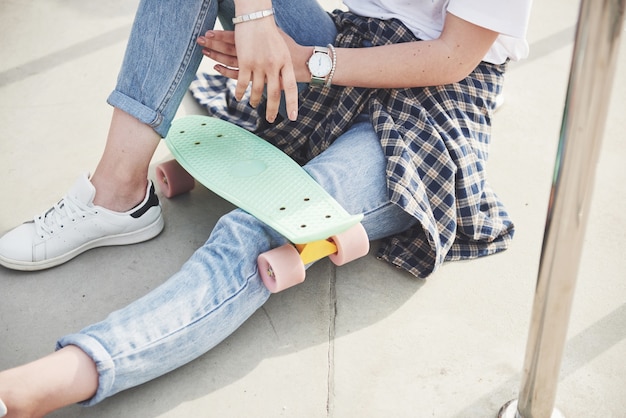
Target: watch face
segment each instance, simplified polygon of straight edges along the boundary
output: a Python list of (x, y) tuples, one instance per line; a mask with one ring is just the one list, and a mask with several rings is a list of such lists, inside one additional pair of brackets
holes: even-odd
[(316, 52), (311, 57), (308, 62), (308, 66), (310, 71), (313, 76), (318, 77), (323, 77), (327, 76), (330, 72), (332, 68), (332, 60), (328, 54)]

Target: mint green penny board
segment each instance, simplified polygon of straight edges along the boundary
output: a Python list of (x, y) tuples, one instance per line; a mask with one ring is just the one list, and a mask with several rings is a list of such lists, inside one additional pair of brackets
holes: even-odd
[(254, 216), (281, 234), (294, 244), (302, 244), (325, 239), (345, 231), (360, 222), (364, 215), (350, 215), (307, 173), (295, 161), (271, 144), (244, 129), (225, 121), (207, 116), (187, 116), (174, 121), (165, 142), (180, 165), (199, 182), (215, 193)]

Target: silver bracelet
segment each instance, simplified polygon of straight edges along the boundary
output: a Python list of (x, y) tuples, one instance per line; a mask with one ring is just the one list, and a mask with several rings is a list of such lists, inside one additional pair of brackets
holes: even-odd
[(332, 78), (333, 78), (335, 72), (337, 59), (336, 56), (336, 51), (334, 45), (328, 43), (327, 47), (331, 50), (332, 54), (332, 67), (325, 84), (325, 87), (330, 87), (332, 82)]
[(235, 24), (246, 22), (263, 18), (270, 16), (274, 14), (274, 8), (270, 9), (264, 10), (243, 15), (237, 16), (232, 19), (232, 23)]

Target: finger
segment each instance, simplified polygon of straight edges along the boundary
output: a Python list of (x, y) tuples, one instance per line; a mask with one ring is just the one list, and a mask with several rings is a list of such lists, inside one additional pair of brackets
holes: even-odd
[(264, 91), (266, 78), (264, 73), (260, 71), (254, 71), (252, 78), (252, 85), (250, 91), (250, 97), (249, 101), (252, 106), (256, 108), (260, 102)]
[(229, 78), (237, 80), (238, 78), (239, 72), (240, 71), (235, 68), (230, 68), (220, 64), (214, 66), (214, 69), (220, 74)]
[(270, 77), (267, 81), (267, 98), (265, 106), (266, 106), (266, 120), (271, 123), (275, 121), (278, 111), (281, 99), (281, 83), (279, 77)]
[(234, 45), (235, 43), (235, 32), (233, 31), (219, 30), (211, 30), (207, 32), (208, 37), (222, 42), (229, 43)]
[(287, 115), (290, 120), (295, 121), (298, 116), (298, 89), (294, 70), (291, 65), (287, 65), (281, 69), (281, 76), (282, 88), (284, 91)]
[(211, 43), (217, 43), (225, 45), (229, 45), (232, 53), (235, 49), (235, 37), (233, 31), (217, 31), (213, 30), (211, 31), (207, 31), (204, 36), (198, 37), (197, 41), (199, 45), (206, 46), (210, 46)]
[(237, 53), (234, 41), (234, 33), (225, 31), (208, 31), (204, 36), (200, 36), (197, 40), (198, 44), (204, 47), (202, 53), (206, 56), (211, 58), (228, 66), (237, 66)]
[(205, 48), (201, 51), (203, 55), (212, 59), (217, 62), (222, 64), (225, 66), (233, 68), (239, 68), (238, 60), (236, 56), (229, 55), (212, 49)]
[(235, 98), (237, 101), (241, 101), (250, 83), (250, 78), (251, 74), (249, 71), (245, 71), (241, 69), (239, 69), (235, 91)]

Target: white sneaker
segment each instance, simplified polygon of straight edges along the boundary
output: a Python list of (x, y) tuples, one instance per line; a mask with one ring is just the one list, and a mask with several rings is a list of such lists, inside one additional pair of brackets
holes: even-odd
[(89, 180), (89, 174), (83, 174), (64, 198), (44, 213), (10, 231), (0, 238), (0, 265), (11, 269), (28, 271), (41, 270), (59, 265), (92, 248), (104, 246), (133, 244), (151, 239), (160, 233), (164, 225), (160, 206), (153, 184), (149, 182), (144, 200), (136, 207), (126, 212), (115, 212), (93, 204), (96, 190)]

